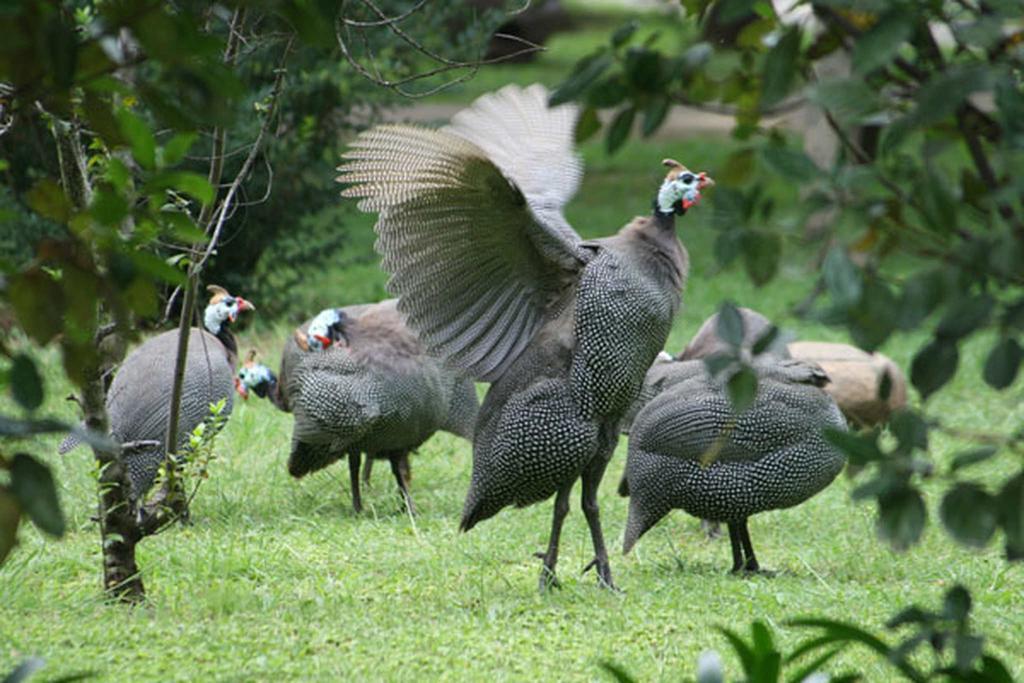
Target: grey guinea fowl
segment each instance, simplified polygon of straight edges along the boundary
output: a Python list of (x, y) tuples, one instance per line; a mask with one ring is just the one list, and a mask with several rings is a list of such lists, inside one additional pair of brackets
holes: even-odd
[[(112, 437), (120, 443), (153, 440), (165, 445), (179, 331), (171, 330), (150, 338), (130, 353), (119, 368), (107, 392), (106, 405)], [(254, 309), (251, 303), (241, 297), (233, 296), (221, 287), (210, 285), (207, 290), (212, 294), (203, 316), (204, 329), (192, 328), (190, 334), (179, 417), (178, 447), (187, 442), (190, 432), (210, 415), (209, 405), (226, 398), (225, 417), (231, 413), (237, 350), (236, 340), (228, 328), (240, 312)], [(164, 458), (164, 449), (141, 450), (125, 457), (133, 502), (138, 503), (152, 485)], [(61, 446), (62, 453), (76, 446), (76, 442), (66, 440)]]
[(563, 217), (563, 207), (577, 190), (583, 165), (573, 146), (576, 106), (547, 107), (548, 93), (542, 86), (510, 86), (480, 98), (441, 131), (402, 125), (381, 126), (361, 134), (346, 154), (338, 181), (349, 184), (342, 196), (362, 198), (360, 209), (378, 212), (378, 247), (401, 311), (433, 352), (479, 379), (492, 382), (476, 426), (472, 477), (459, 528), (467, 531), (508, 505), (525, 506), (556, 496), (551, 534), (540, 579), (541, 589), (554, 584), (560, 534), (573, 484), (582, 477), (582, 505), (592, 536), (597, 572), (602, 585), (613, 586), (598, 510), (597, 489), (618, 437), (618, 422), (638, 393), (646, 370), (665, 341), (680, 301), (689, 259), (675, 232), (675, 218), (699, 200), (701, 190), (713, 181), (670, 160), (651, 215), (634, 219), (613, 237), (583, 241)]
[(769, 357), (753, 363), (758, 377), (758, 391), (752, 406), (738, 415), (733, 413), (727, 391), (720, 380), (710, 376), (703, 361), (677, 361), (660, 368), (664, 378), (661, 392), (639, 412), (632, 427), (626, 471), (630, 501), (623, 551), (628, 552), (639, 538), (672, 509), (680, 509), (700, 518), (728, 524), (735, 571), (759, 571), (747, 528), (747, 518), (760, 512), (796, 506), (824, 489), (837, 476), (846, 461), (844, 455), (823, 437), (824, 428), (845, 429), (845, 423), (834, 401), (821, 387), (829, 380), (818, 365)]
[(362, 452), (371, 458), (387, 458), (410, 511), (415, 510), (409, 491), (411, 474), (408, 455), (439, 429), (470, 439), (479, 408), (473, 381), (445, 367), (427, 351), (403, 321), (394, 299), (385, 302), (325, 310), (298, 328), (284, 346), (280, 376), (249, 359), (239, 373), (242, 386), (269, 398), (282, 410), (294, 411), (295, 421), (288, 471), (297, 478), (316, 471), (347, 455), (350, 469), (353, 506), (358, 513), (362, 508), (358, 474)]

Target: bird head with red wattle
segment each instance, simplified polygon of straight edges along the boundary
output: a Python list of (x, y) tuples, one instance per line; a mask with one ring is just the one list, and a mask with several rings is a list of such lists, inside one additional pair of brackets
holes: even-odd
[(250, 389), (263, 399), (272, 391), (277, 383), (277, 377), (267, 366), (256, 362), (256, 352), (252, 349), (239, 370), (235, 380), (235, 387), (237, 392), (243, 399), (248, 400)]
[(680, 163), (672, 159), (664, 159), (662, 163), (670, 169), (665, 178), (659, 190), (657, 198), (657, 208), (660, 213), (681, 215), (701, 200), (701, 193), (705, 188), (715, 185), (714, 181), (704, 172), (692, 172)]
[(238, 314), (244, 311), (255, 311), (253, 304), (240, 296), (234, 296), (222, 287), (215, 285), (209, 285), (206, 290), (212, 295), (204, 313), (204, 326), (212, 334), (216, 335), (220, 333), (225, 322), (232, 323), (237, 319)]
[(335, 308), (329, 308), (323, 310), (312, 319), (304, 334), (301, 329), (295, 331), (295, 339), (302, 351), (322, 351), (339, 342), (347, 343), (347, 338), (345, 332), (345, 325), (348, 319), (343, 310)]

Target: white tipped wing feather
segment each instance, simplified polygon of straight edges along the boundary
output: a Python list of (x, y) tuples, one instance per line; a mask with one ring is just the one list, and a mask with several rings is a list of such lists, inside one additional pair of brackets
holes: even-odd
[(383, 266), (392, 276), (388, 287), (400, 297), (399, 308), (431, 350), (479, 379), (489, 381), (498, 378), (519, 355), (540, 328), (551, 308), (577, 276), (586, 255), (578, 248), (580, 238), (565, 221), (561, 209), (578, 185), (581, 164), (571, 148), (575, 112), (546, 109), (546, 93), (538, 86), (527, 90), (511, 87), (480, 99), (472, 108), (456, 116), (451, 127), (441, 131), (398, 125), (379, 126), (359, 136), (345, 156), (338, 181), (351, 184), (341, 195), (361, 198), (360, 209), (379, 212), (377, 249), (383, 255)]

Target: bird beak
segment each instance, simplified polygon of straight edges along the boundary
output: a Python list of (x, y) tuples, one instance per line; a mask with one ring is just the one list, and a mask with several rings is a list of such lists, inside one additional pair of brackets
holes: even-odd
[(315, 339), (316, 339), (322, 344), (324, 349), (328, 348), (332, 345), (332, 341), (330, 338), (320, 335), (313, 335)]
[(248, 394), (248, 390), (244, 383), (236, 376), (234, 379), (234, 384), (236, 391), (241, 397), (243, 400), (247, 400), (249, 396)]
[(239, 312), (246, 311), (256, 311), (255, 306), (250, 302), (241, 297), (236, 297)]
[(708, 187), (715, 185), (715, 181), (708, 176), (706, 172), (700, 172), (698, 175), (699, 182), (698, 183), (698, 189), (702, 190)]

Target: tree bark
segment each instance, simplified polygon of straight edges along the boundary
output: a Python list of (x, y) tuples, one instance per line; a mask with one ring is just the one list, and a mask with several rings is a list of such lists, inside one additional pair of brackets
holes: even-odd
[[(136, 544), (141, 537), (133, 514), (126, 471), (121, 453), (93, 448), (100, 472), (98, 484), (99, 518), (103, 560), (103, 584), (108, 595), (120, 601), (137, 602), (144, 599), (145, 591), (135, 557)], [(85, 156), (77, 128), (73, 123), (57, 120), (52, 127), (57, 146), (61, 177), (66, 194), (77, 211), (88, 207), (92, 191), (86, 169)], [(87, 371), (81, 398), (85, 424), (90, 429), (105, 435), (110, 430), (105, 404), (104, 376), (120, 359), (115, 352), (100, 355), (95, 365)], [(124, 344), (100, 344), (101, 325), (97, 325), (97, 347), (104, 349), (124, 349)], [(102, 306), (98, 304), (96, 313), (98, 321), (103, 315)], [(108, 334), (120, 334), (116, 328)]]

